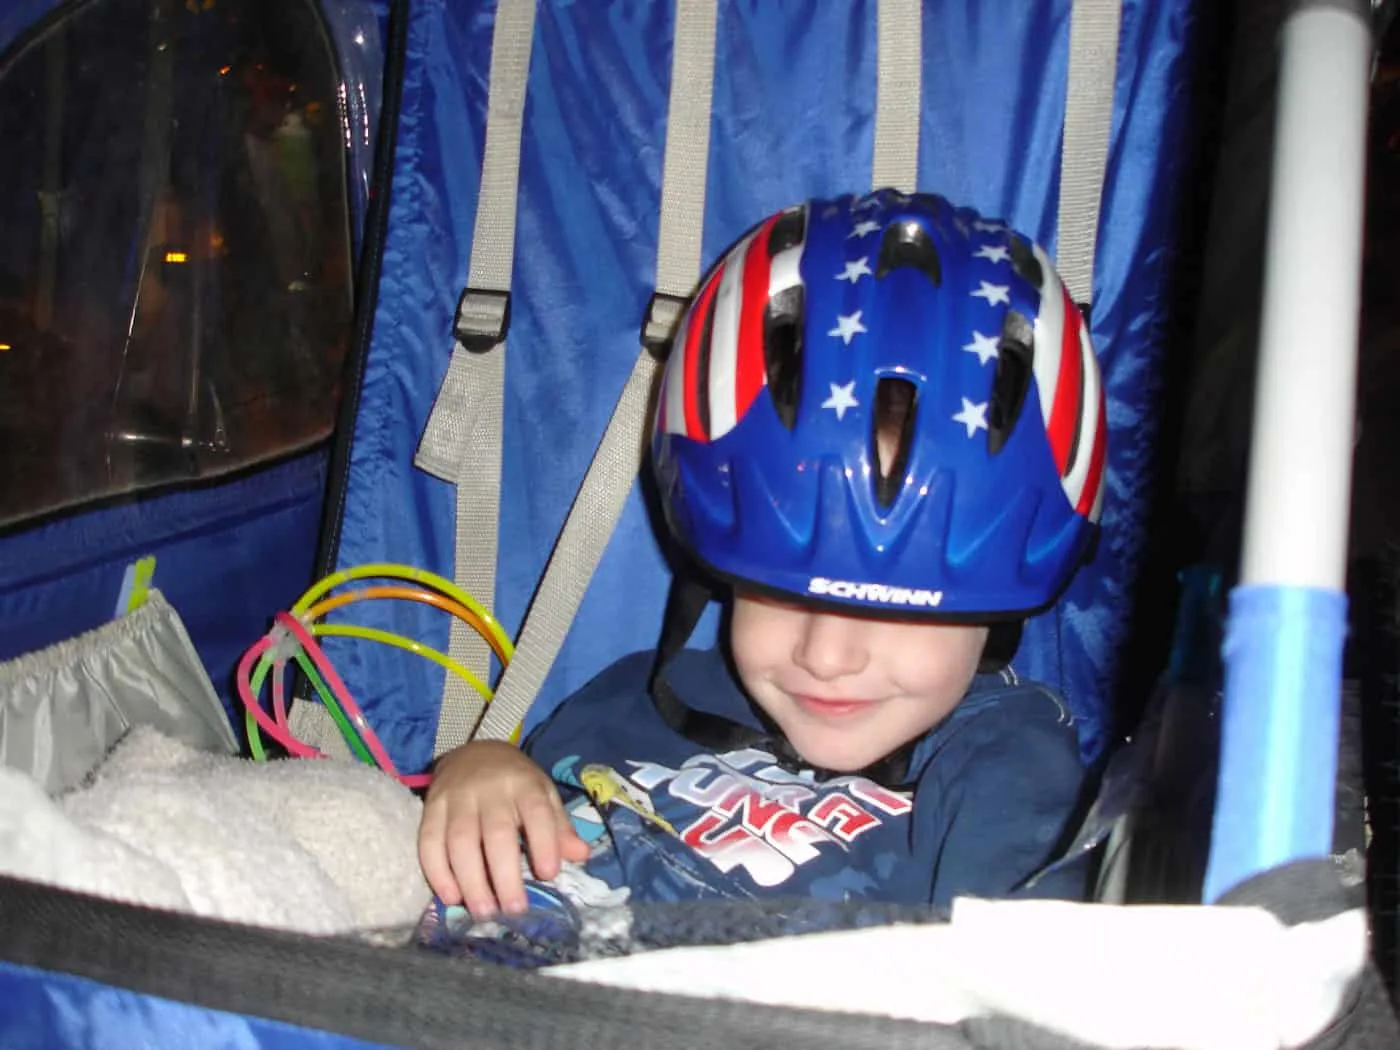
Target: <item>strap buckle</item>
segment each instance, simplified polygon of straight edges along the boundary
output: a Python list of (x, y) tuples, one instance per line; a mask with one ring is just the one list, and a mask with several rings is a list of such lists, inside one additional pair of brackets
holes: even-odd
[(680, 320), (689, 304), (689, 298), (655, 291), (649, 300), (642, 327), (640, 341), (643, 347), (658, 361), (665, 360)]
[(463, 348), (472, 353), (485, 354), (506, 340), (511, 318), (511, 292), (467, 287), (460, 296), (454, 322), (454, 335)]

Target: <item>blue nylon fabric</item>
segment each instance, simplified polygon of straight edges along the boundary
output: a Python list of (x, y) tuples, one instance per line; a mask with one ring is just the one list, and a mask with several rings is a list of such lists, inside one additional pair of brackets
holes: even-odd
[(127, 1050), (134, 1047), (185, 1047), (206, 1050), (371, 1050), (378, 1045), (345, 1036), (252, 1016), (210, 1009), (121, 989), (79, 977), (0, 962), (0, 1044), (10, 1050)]
[[(493, 604), (508, 632), (516, 633), (562, 521), (636, 354), (638, 325), (652, 289), (672, 36), (671, 5), (589, 4), (542, 0), (527, 98), (507, 375), (500, 572)], [(450, 356), (452, 314), (467, 271), (481, 156), (493, 5), (424, 0), (414, 5), (384, 279), (354, 439), (339, 565), (389, 558), (451, 574), (455, 508), (452, 488), (412, 468), (413, 452)], [(1124, 6), (1118, 87), (1100, 238), (1092, 335), (1105, 370), (1111, 435), (1104, 537), (1096, 560), (1056, 609), (1029, 624), (1017, 667), (1059, 689), (1077, 713), (1086, 756), (1100, 752), (1107, 732), (1104, 705), (1143, 531), (1148, 458), (1155, 434), (1155, 397), (1189, 54), (1190, 0), (1129, 0)], [(703, 266), (760, 217), (803, 198), (868, 189), (874, 126), (875, 5), (749, 2), (720, 4)], [(926, 2), (919, 186), (1008, 221), (1054, 250), (1069, 4), (998, 0), (976, 5)], [(655, 644), (665, 596), (665, 570), (638, 492), (634, 491), (530, 724), (622, 653)], [(334, 646), (333, 657), (401, 768), (420, 769), (430, 760), (442, 675), (426, 661), (362, 643)], [(445, 617), (420, 607), (366, 607), (358, 615), (443, 648), (448, 641)], [(709, 642), (712, 616), (692, 644)]]
[(0, 661), (98, 627), (112, 616), (127, 565), (150, 554), (157, 560), (153, 583), (177, 610), (228, 711), (236, 716), (231, 692), (233, 671), (242, 652), (266, 631), (273, 611), (288, 607), (311, 581), (324, 494), (326, 453), (321, 450), (232, 483), (139, 501), (60, 520), (0, 539)]

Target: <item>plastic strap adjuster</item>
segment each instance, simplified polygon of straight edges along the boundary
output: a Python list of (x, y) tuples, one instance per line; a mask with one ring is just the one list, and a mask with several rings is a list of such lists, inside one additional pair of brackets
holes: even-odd
[(459, 298), (454, 325), (454, 333), (457, 340), (468, 352), (481, 354), (488, 352), (506, 340), (511, 318), (511, 292), (467, 287)]
[(649, 301), (642, 327), (641, 344), (657, 361), (665, 359), (681, 317), (689, 304), (689, 298), (656, 292)]

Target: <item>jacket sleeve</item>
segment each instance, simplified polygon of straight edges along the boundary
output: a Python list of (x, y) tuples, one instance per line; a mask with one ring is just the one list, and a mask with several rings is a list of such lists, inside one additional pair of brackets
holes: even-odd
[[(934, 906), (947, 907), (956, 896), (1006, 897), (1053, 859), (1073, 829), (1087, 783), (1075, 732), (1048, 691), (1036, 688), (1014, 702), (1004, 701), (968, 720), (936, 762), (931, 762), (919, 789), (920, 812), (915, 834), (930, 836), (935, 857), (930, 898)], [(1086, 890), (1086, 864), (1080, 863), (1045, 877), (1034, 890), (1034, 896), (1082, 898)]]

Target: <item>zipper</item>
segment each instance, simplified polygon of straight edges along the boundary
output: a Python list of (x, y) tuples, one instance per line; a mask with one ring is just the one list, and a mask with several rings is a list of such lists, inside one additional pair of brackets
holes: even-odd
[(333, 572), (341, 538), (349, 479), (350, 457), (374, 323), (389, 219), (395, 156), (405, 74), (410, 0), (392, 0), (388, 21), (388, 46), (385, 58), (385, 79), (372, 178), (356, 289), (353, 339), (343, 375), (343, 390), (327, 473), (326, 499), (316, 557), (316, 580)]

